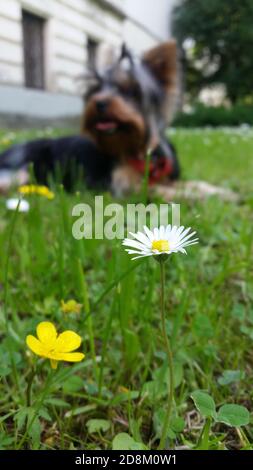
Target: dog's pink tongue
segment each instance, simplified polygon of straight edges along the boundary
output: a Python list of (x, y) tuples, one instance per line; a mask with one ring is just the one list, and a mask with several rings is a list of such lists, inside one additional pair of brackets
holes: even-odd
[(111, 122), (110, 121), (106, 122), (98, 122), (96, 125), (96, 129), (103, 131), (112, 130), (116, 129), (117, 125), (115, 122)]

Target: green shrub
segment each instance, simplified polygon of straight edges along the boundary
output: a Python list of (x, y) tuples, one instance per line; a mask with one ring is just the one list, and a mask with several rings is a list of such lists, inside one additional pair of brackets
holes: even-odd
[(173, 125), (177, 127), (195, 127), (212, 126), (216, 127), (221, 126), (237, 126), (245, 123), (253, 126), (253, 106), (238, 104), (231, 108), (227, 108), (223, 106), (215, 107), (208, 107), (198, 103), (194, 108), (192, 113), (180, 113), (176, 115), (174, 120)]

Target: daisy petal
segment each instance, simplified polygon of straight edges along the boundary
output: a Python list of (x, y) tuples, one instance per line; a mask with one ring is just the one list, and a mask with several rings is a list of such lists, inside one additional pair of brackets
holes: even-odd
[(139, 232), (136, 234), (130, 233), (130, 235), (131, 235), (137, 240), (146, 245), (146, 244), (150, 245), (150, 241), (148, 237), (142, 233), (140, 232)]
[(190, 245), (194, 243), (198, 243), (198, 239), (192, 239), (194, 240), (189, 240), (185, 242), (174, 243), (176, 244), (174, 245), (178, 247), (181, 246), (186, 246)]
[[(177, 235), (180, 235), (184, 230), (184, 226), (180, 226), (177, 231)], [(190, 228), (188, 229), (187, 230), (187, 231), (191, 229)]]
[(184, 226), (168, 225), (165, 227), (163, 226), (157, 227), (152, 231), (145, 225), (143, 229), (145, 233), (139, 232), (131, 234), (134, 239), (125, 239), (122, 244), (127, 247), (124, 249), (131, 255), (138, 255), (131, 259), (133, 260), (150, 256), (158, 256), (162, 254), (170, 255), (170, 254), (179, 252), (185, 254), (187, 254), (185, 247), (193, 245), (198, 243), (198, 238), (194, 238), (195, 232), (191, 232), (191, 227), (185, 228)]
[(185, 238), (188, 233), (189, 235), (187, 236), (191, 236), (197, 232), (193, 232), (189, 234), (190, 228), (185, 230), (178, 236), (177, 235), (178, 240), (181, 240)]
[(154, 255), (154, 253), (150, 253), (146, 254), (141, 254), (138, 256), (131, 259), (134, 260), (142, 258), (149, 257)]
[(144, 226), (144, 230), (147, 236), (151, 242), (154, 240), (154, 236), (153, 232), (149, 229), (148, 228), (147, 226)]
[(159, 232), (160, 230), (160, 239), (164, 239), (165, 237), (165, 230), (164, 226), (161, 226)]
[(181, 238), (180, 236), (178, 240), (178, 241), (183, 242), (184, 242), (193, 237), (196, 233), (197, 232), (193, 232), (189, 234), (188, 235)]
[(154, 240), (159, 240), (160, 236), (159, 233), (159, 229), (158, 228), (154, 228)]
[(145, 255), (143, 254), (147, 254), (150, 252), (145, 252), (141, 250), (133, 250), (129, 249), (131, 250), (126, 249), (126, 250), (128, 253), (129, 254), (141, 254)]
[(124, 244), (122, 245), (127, 246), (142, 250), (146, 250), (150, 248), (145, 245), (141, 243), (134, 240), (128, 239), (122, 243)]
[(190, 241), (185, 243), (179, 246), (184, 247), (185, 247), (197, 244), (200, 242), (196, 241), (191, 241), (193, 242)]
[(169, 224), (166, 228), (165, 232), (166, 240), (169, 235), (171, 231), (171, 224)]

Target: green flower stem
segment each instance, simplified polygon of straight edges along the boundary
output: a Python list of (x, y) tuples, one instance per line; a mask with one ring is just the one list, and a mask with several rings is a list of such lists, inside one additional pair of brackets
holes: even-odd
[(78, 269), (79, 281), (84, 308), (86, 315), (87, 325), (89, 336), (89, 342), (91, 355), (93, 363), (94, 372), (97, 384), (99, 383), (99, 371), (97, 363), (96, 352), (95, 342), (95, 338), (93, 326), (93, 319), (91, 313), (90, 305), (87, 286), (81, 261), (82, 260), (78, 259)]
[(196, 450), (208, 450), (209, 448), (209, 435), (211, 427), (212, 421), (210, 417), (209, 416), (206, 420), (199, 438), (197, 445)]
[(26, 430), (22, 438), (17, 446), (16, 450), (20, 450), (26, 440), (30, 430), (40, 410), (43, 405), (44, 401), (47, 396), (49, 391), (52, 384), (52, 379), (55, 375), (55, 371), (51, 370), (47, 378), (44, 389), (41, 394), (34, 409), (34, 413), (33, 417), (27, 425)]
[[(10, 337), (10, 330), (8, 309), (7, 306), (9, 297), (8, 286), (9, 267), (10, 263), (13, 238), (20, 205), (22, 198), (20, 198), (18, 202), (17, 206), (12, 218), (9, 231), (8, 242), (6, 251), (7, 255), (6, 256), (6, 260), (4, 268), (4, 281), (3, 304), (3, 313), (7, 337)], [(14, 356), (13, 348), (8, 339), (7, 345), (8, 345), (10, 357), (13, 377), (16, 387), (21, 395), (21, 391), (18, 376), (16, 365)]]
[(26, 399), (27, 407), (30, 407), (31, 405), (31, 396), (33, 381), (34, 377), (36, 373), (35, 367), (34, 369), (33, 366), (28, 376), (27, 386), (26, 393)]
[(143, 201), (143, 202), (146, 206), (147, 203), (148, 197), (149, 176), (150, 166), (151, 154), (151, 150), (148, 150), (147, 153), (145, 161), (145, 170), (144, 177), (142, 185)]
[(167, 356), (169, 371), (169, 386), (168, 393), (167, 408), (162, 430), (161, 438), (160, 443), (158, 449), (163, 450), (165, 446), (166, 438), (172, 410), (173, 403), (174, 385), (173, 363), (173, 359), (172, 352), (169, 339), (166, 331), (165, 312), (165, 298), (164, 294), (165, 280), (165, 263), (163, 259), (160, 260), (161, 287), (161, 311), (162, 331), (165, 347)]
[(250, 443), (245, 433), (242, 428), (237, 427), (236, 430), (237, 433), (239, 437), (241, 443), (244, 448), (246, 447), (250, 448)]

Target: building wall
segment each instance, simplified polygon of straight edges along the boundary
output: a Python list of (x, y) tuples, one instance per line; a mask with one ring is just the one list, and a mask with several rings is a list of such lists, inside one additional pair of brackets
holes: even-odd
[(102, 15), (101, 10), (96, 3), (84, 0), (0, 0), (0, 83), (24, 85), (21, 12), (23, 8), (42, 17), (47, 20), (46, 44), (46, 90), (53, 92), (77, 93), (77, 88), (76, 78), (84, 72), (86, 61), (86, 43), (88, 35), (99, 41), (106, 41), (113, 44), (120, 44), (122, 33), (122, 18), (104, 10)]
[[(80, 94), (80, 82), (78, 78), (84, 73), (87, 62), (87, 53), (86, 46), (88, 37), (100, 42), (107, 42), (118, 47), (124, 40), (137, 54), (163, 40), (169, 36), (169, 13), (175, 0), (159, 0), (159, 9), (155, 0), (0, 0), (0, 114), (8, 107), (7, 97), (13, 96), (11, 108), (13, 113), (15, 106), (18, 112), (22, 111), (33, 114), (41, 114), (43, 106), (38, 106), (42, 96), (48, 94), (48, 106), (52, 107), (51, 113), (61, 114), (68, 109), (71, 114), (78, 110), (76, 97)], [(22, 8), (46, 19), (45, 66), (46, 73), (45, 82), (46, 91), (29, 90), (24, 88), (24, 66), (22, 32)], [(73, 106), (69, 106), (70, 101), (66, 99), (66, 106), (59, 107), (59, 99), (54, 100), (57, 93), (63, 101), (63, 95), (73, 95)]]
[(134, 20), (139, 24), (140, 28), (143, 27), (149, 32), (149, 36), (153, 35), (153, 36), (157, 41), (162, 40), (166, 40), (170, 34), (170, 18), (172, 9), (178, 0), (125, 0), (125, 10), (127, 14), (133, 23)]

